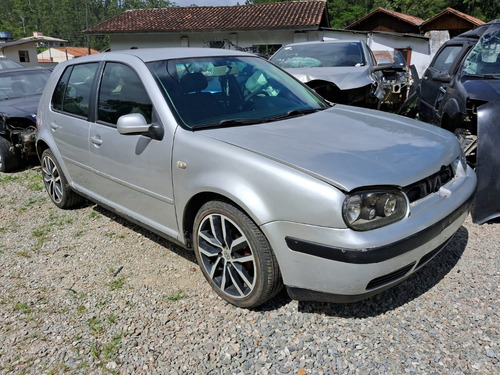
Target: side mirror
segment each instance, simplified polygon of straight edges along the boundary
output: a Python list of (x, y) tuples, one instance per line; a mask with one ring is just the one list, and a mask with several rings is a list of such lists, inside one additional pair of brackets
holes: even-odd
[(153, 139), (160, 140), (163, 138), (163, 129), (160, 125), (148, 124), (146, 120), (142, 114), (138, 113), (132, 113), (119, 117), (117, 124), (117, 129), (120, 134), (125, 135), (143, 135), (149, 137)]

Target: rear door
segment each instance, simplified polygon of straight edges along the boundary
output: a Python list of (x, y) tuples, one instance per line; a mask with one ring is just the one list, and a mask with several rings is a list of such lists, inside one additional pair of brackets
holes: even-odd
[(460, 62), (469, 48), (463, 44), (449, 44), (442, 47), (435, 56), (429, 67), (425, 72), (420, 82), (420, 119), (427, 122), (434, 123), (437, 121), (436, 113), (439, 100), (444, 94)]
[(93, 190), (98, 192), (103, 203), (108, 204), (123, 213), (142, 222), (150, 227), (176, 238), (178, 233), (173, 202), (173, 191), (171, 177), (171, 155), (173, 134), (166, 132), (161, 140), (153, 139), (144, 135), (123, 135), (118, 132), (116, 124), (120, 116), (132, 113), (139, 113), (143, 115), (147, 123), (162, 126), (145, 85), (136, 70), (124, 62), (107, 62), (104, 66), (97, 99), (97, 120), (90, 125), (90, 152), (91, 164), (96, 173)]
[(64, 72), (58, 82), (51, 99), (51, 121), (49, 125), (55, 142), (63, 160), (70, 178), (77, 185), (78, 191), (87, 188), (87, 184), (91, 171), (89, 159), (89, 147), (88, 143), (90, 126), (89, 115), (93, 111), (91, 97), (94, 89), (99, 62), (69, 65)]

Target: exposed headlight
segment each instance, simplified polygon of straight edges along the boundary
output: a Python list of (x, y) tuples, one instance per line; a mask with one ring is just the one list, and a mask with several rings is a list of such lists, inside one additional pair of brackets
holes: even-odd
[(363, 231), (378, 228), (395, 222), (400, 220), (406, 216), (408, 209), (407, 199), (403, 193), (396, 190), (391, 191), (377, 190), (371, 191), (362, 191), (350, 194), (346, 198), (343, 205), (343, 216), (344, 220), (349, 227), (355, 230)]
[[(467, 170), (467, 163), (466, 156), (463, 150), (461, 148), (459, 157), (451, 164), (454, 175), (461, 174), (465, 174)], [(461, 167), (461, 168), (463, 172), (461, 172), (459, 167)]]

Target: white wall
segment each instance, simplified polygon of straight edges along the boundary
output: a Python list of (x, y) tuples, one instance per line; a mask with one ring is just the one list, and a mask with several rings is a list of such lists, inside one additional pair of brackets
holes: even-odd
[[(20, 63), (27, 67), (34, 66), (38, 66), (37, 53), (36, 44), (32, 43), (25, 43), (27, 44), (22, 44), (8, 47), (3, 50), (3, 56)], [(19, 58), (19, 51), (28, 51), (29, 57), (30, 62), (21, 62)]]
[(74, 56), (70, 54), (67, 54), (65, 51), (54, 48), (50, 48), (42, 52), (37, 55), (37, 58), (41, 60), (50, 60), (53, 62), (61, 62), (74, 58)]
[(328, 39), (349, 40), (363, 40), (374, 50), (412, 49), (411, 64), (415, 65), (420, 77), (428, 66), (435, 52), (435, 47), (431, 50), (429, 37), (423, 36), (415, 36), (404, 34), (398, 34), (371, 32), (362, 32), (327, 29), (325, 30), (300, 32), (288, 31), (247, 31), (235, 33), (225, 32), (190, 33), (168, 33), (116, 34), (110, 35), (110, 42), (111, 50), (128, 49), (132, 47), (144, 48), (167, 47), (179, 47), (183, 46), (194, 47), (209, 47), (209, 41), (228, 40), (242, 48), (247, 48), (256, 45), (265, 45), (278, 44), (285, 45), (290, 43)]

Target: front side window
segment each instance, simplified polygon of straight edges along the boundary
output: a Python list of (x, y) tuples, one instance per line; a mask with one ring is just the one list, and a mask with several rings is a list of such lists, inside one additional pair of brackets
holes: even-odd
[(256, 57), (228, 56), (222, 57), (190, 58), (152, 62), (148, 66), (164, 95), (177, 115), (181, 120), (181, 124), (190, 129), (198, 129), (207, 127), (248, 125), (265, 122), (269, 122), (289, 116), (296, 116), (328, 107), (319, 97), (285, 72), (263, 59)]
[(148, 123), (151, 123), (152, 111), (152, 104), (142, 82), (136, 72), (128, 66), (122, 63), (110, 62), (105, 66), (99, 91), (98, 110), (98, 121), (116, 125), (117, 121), (120, 116), (132, 113), (138, 113), (142, 114)]
[(75, 115), (87, 118), (89, 114), (89, 108), (92, 91), (93, 80), (98, 67), (98, 63), (90, 63), (88, 64), (81, 64), (68, 67), (61, 77), (57, 85), (52, 98), (52, 105), (53, 109), (63, 111)]
[(449, 72), (453, 64), (459, 55), (463, 47), (459, 45), (452, 45), (444, 48), (439, 54), (433, 64), (432, 68), (440, 72)]

